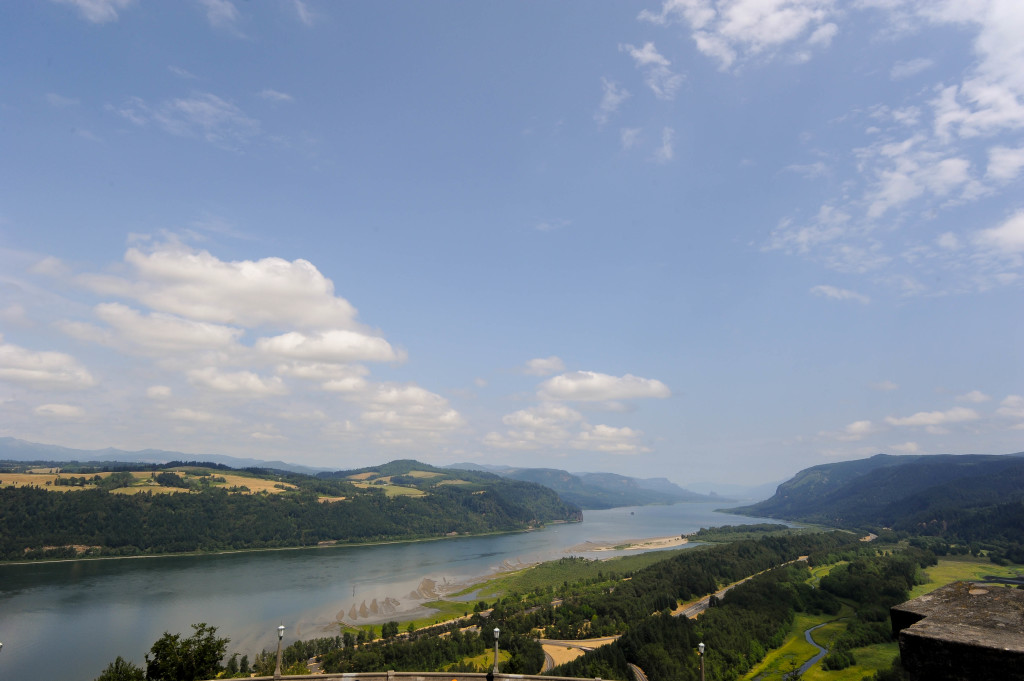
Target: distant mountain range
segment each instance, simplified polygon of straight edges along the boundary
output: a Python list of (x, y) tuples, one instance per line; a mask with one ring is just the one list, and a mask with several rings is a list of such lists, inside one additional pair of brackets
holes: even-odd
[(575, 504), (584, 509), (599, 509), (625, 506), (704, 501), (730, 501), (720, 496), (699, 494), (683, 488), (664, 478), (639, 479), (610, 473), (570, 473), (564, 470), (543, 468), (521, 468), (470, 463), (455, 463), (446, 468), (486, 471), (506, 478), (538, 483), (556, 491), (566, 502)]
[(171, 451), (152, 449), (129, 451), (112, 448), (97, 450), (85, 450), (30, 442), (11, 437), (0, 437), (0, 460), (21, 461), (65, 461), (166, 463), (172, 461), (199, 461), (221, 464), (240, 469), (254, 467), (294, 472), (312, 475), (329, 469), (311, 467), (279, 461), (269, 461), (220, 455), (200, 455)]
[(896, 456), (880, 454), (867, 459), (820, 465), (803, 470), (779, 486), (774, 496), (762, 502), (728, 510), (732, 512), (849, 527), (885, 528), (937, 535), (968, 541), (980, 536), (1024, 543), (1024, 453), (1005, 455), (952, 455)]

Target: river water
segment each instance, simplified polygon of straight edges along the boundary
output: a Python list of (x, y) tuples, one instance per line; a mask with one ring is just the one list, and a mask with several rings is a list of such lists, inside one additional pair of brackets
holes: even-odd
[(582, 523), (557, 524), (538, 531), (398, 544), (134, 559), (76, 561), (22, 565), (0, 565), (0, 680), (88, 681), (95, 678), (118, 654), (144, 666), (144, 654), (164, 632), (191, 634), (191, 623), (205, 622), (217, 627), (218, 635), (230, 637), (229, 651), (250, 655), (276, 645), (276, 626), (282, 622), (286, 627), (285, 644), (293, 640), (338, 634), (336, 618), (362, 605), (393, 598), (403, 609), (417, 606), (413, 592), (429, 579), (443, 591), (515, 566), (571, 555), (606, 558), (623, 553), (618, 551), (584, 552), (573, 548), (585, 542), (618, 542), (630, 539), (676, 535), (718, 525), (777, 521), (718, 513), (710, 503), (666, 505), (586, 511)]

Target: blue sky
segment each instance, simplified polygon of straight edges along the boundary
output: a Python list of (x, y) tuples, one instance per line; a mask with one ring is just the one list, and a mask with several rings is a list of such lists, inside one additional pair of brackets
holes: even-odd
[(0, 16), (0, 435), (76, 447), (159, 448), (349, 468), (409, 457), (436, 464), (471, 461), (667, 477), (683, 485), (777, 481), (807, 466), (879, 453), (1003, 453), (1024, 450), (1024, 69), (1024, 5), (1015, 1), (650, 0), (645, 2), (402, 2), (63, 0), (4, 4)]

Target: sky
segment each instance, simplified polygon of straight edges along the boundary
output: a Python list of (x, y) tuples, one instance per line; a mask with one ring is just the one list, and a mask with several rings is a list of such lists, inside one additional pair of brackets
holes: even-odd
[(808, 466), (884, 454), (1009, 453), (1024, 449), (1024, 4), (1017, 0), (743, 0), (348, 2), (309, 0), (49, 0), (2, 4), (0, 14), (0, 435), (78, 448), (165, 449), (191, 454), (223, 454), (348, 470), (406, 457), (437, 465), (472, 462), (668, 478), (684, 486), (779, 481)]

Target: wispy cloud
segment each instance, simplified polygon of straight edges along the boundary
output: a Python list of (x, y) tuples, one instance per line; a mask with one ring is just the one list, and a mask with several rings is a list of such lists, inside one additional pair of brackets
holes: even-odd
[(673, 100), (684, 80), (683, 75), (673, 72), (670, 67), (672, 63), (658, 52), (653, 42), (648, 42), (639, 48), (629, 44), (620, 45), (619, 49), (626, 52), (632, 57), (637, 68), (642, 70), (645, 74), (645, 82), (658, 99)]
[(133, 97), (114, 109), (118, 114), (135, 124), (143, 127), (153, 122), (167, 132), (178, 136), (200, 138), (225, 149), (239, 149), (261, 133), (259, 121), (248, 116), (236, 105), (211, 93), (195, 92), (187, 97), (166, 100), (153, 107), (140, 98)]
[(774, 54), (787, 45), (796, 45), (798, 61), (806, 60), (804, 52), (811, 47), (826, 47), (838, 31), (838, 26), (830, 21), (836, 13), (834, 0), (775, 0), (767, 2), (760, 0), (663, 0), (660, 11), (644, 10), (637, 17), (642, 21), (663, 26), (676, 23), (688, 26), (698, 50), (707, 56), (718, 61), (722, 69), (728, 69), (740, 61), (751, 57)]
[(618, 110), (622, 103), (632, 95), (624, 88), (619, 87), (617, 83), (606, 78), (602, 78), (603, 95), (597, 111), (594, 115), (595, 121), (600, 125), (605, 125)]
[(289, 102), (293, 101), (293, 97), (289, 94), (267, 88), (261, 91), (259, 95), (261, 98), (273, 101), (282, 102)]
[(653, 158), (657, 163), (667, 163), (673, 160), (675, 154), (674, 150), (675, 132), (673, 128), (669, 127), (665, 127), (662, 131), (661, 142), (660, 146), (655, 150)]
[(851, 290), (839, 288), (828, 285), (819, 285), (814, 287), (810, 290), (813, 295), (834, 300), (847, 301), (854, 301), (863, 304), (867, 304), (871, 301), (869, 297)]
[(119, 17), (118, 12), (133, 4), (134, 0), (51, 0), (54, 2), (75, 7), (83, 18), (93, 23), (105, 23), (117, 21)]

